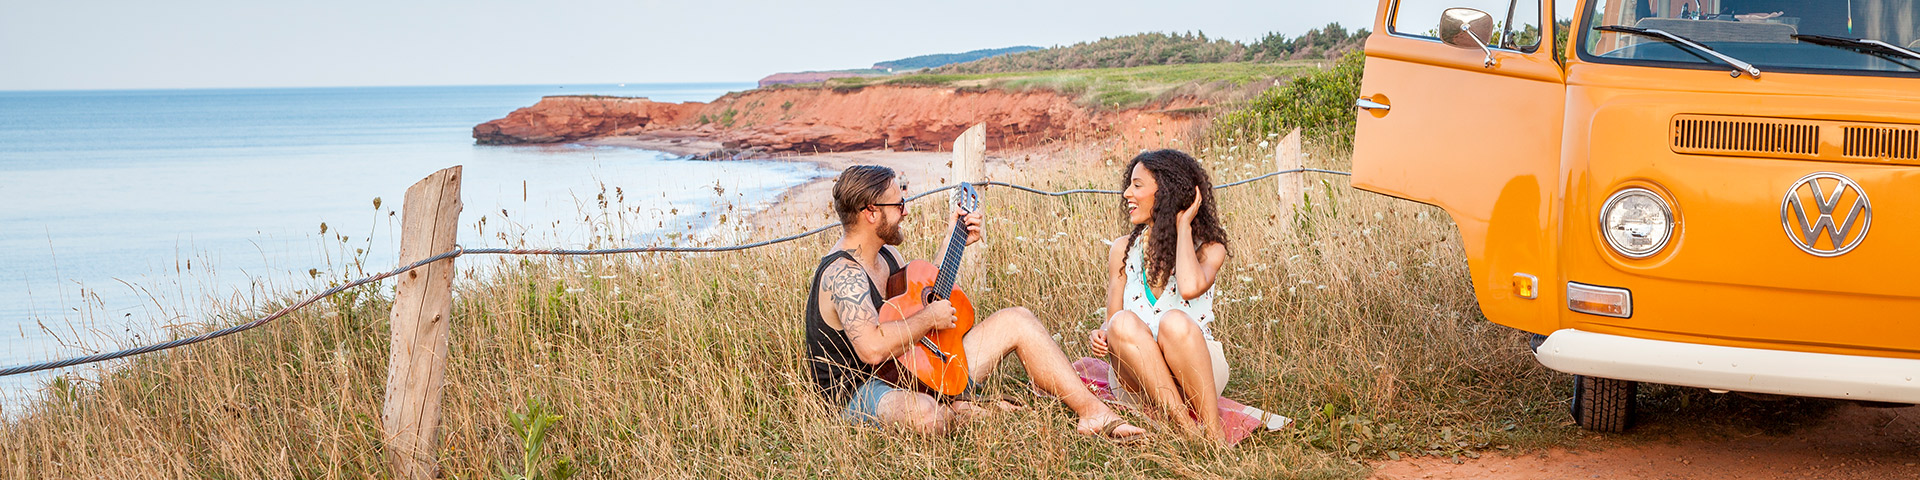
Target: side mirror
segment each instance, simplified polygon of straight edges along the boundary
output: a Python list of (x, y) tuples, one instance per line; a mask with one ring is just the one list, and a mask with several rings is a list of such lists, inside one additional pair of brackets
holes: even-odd
[(1478, 48), (1486, 53), (1484, 65), (1490, 69), (1495, 64), (1493, 53), (1485, 41), (1490, 38), (1493, 27), (1492, 17), (1486, 13), (1472, 8), (1450, 8), (1443, 11), (1438, 31), (1443, 42), (1456, 47), (1469, 49)]

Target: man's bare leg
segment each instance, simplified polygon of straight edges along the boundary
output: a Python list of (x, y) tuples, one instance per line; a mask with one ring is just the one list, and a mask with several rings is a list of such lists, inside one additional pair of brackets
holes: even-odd
[(951, 431), (955, 417), (952, 411), (927, 394), (904, 390), (895, 390), (885, 394), (877, 404), (878, 415), (882, 424), (927, 435), (938, 436), (944, 435)]
[(1181, 311), (1171, 311), (1162, 317), (1158, 338), (1159, 348), (1171, 375), (1179, 386), (1185, 402), (1198, 416), (1202, 427), (1209, 438), (1218, 441), (1225, 440), (1219, 417), (1217, 384), (1214, 379), (1213, 363), (1202, 330), (1191, 318)]
[[(970, 376), (977, 383), (984, 382), (1007, 354), (1011, 353), (1019, 358), (1037, 389), (1062, 400), (1079, 418), (1076, 430), (1086, 434), (1100, 433), (1109, 424), (1123, 419), (1084, 387), (1052, 335), (1032, 312), (1021, 306), (1001, 310), (976, 323), (963, 340), (963, 346), (968, 356)], [(1129, 438), (1144, 434), (1145, 430), (1135, 426), (1121, 424), (1109, 432), (1114, 438)]]
[(1183, 429), (1191, 430), (1196, 427), (1190, 415), (1190, 411), (1162, 355), (1161, 348), (1153, 333), (1142, 320), (1130, 312), (1120, 312), (1109, 322), (1108, 335), (1111, 353), (1115, 361), (1113, 366), (1130, 389), (1141, 392), (1154, 409), (1169, 422)]

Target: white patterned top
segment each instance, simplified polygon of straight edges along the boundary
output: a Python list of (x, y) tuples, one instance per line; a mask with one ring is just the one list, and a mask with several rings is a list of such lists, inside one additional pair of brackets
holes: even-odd
[(1183, 300), (1178, 291), (1176, 278), (1170, 274), (1164, 287), (1149, 297), (1144, 265), (1144, 238), (1135, 241), (1128, 254), (1124, 272), (1128, 279), (1127, 285), (1123, 292), (1123, 305), (1126, 310), (1132, 312), (1148, 325), (1157, 338), (1161, 317), (1167, 312), (1177, 310), (1185, 312), (1201, 329), (1205, 338), (1210, 341), (1214, 339), (1208, 324), (1215, 318), (1212, 307), (1214, 288), (1210, 286), (1204, 293), (1190, 300)]

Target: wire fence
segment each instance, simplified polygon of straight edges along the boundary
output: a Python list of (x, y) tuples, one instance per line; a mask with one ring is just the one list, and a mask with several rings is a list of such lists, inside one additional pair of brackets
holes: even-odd
[[(343, 291), (385, 279), (435, 262), (465, 255), (486, 254), (509, 255), (555, 255), (568, 256), (640, 253), (702, 253), (738, 251), (796, 240), (818, 234), (842, 225), (835, 223), (789, 236), (745, 244), (715, 247), (692, 247), (654, 246), (594, 249), (514, 248), (485, 248), (465, 249), (457, 245), (451, 250), (381, 273), (336, 286), (310, 296), (299, 302), (282, 308), (259, 319), (185, 338), (117, 351), (39, 363), (0, 368), (1, 377), (117, 359), (198, 343), (252, 329), (271, 322), (301, 308)], [(1079, 194), (1120, 194), (1118, 190), (1080, 189), (1049, 191), (1004, 182), (988, 181), (977, 185), (1006, 187), (1029, 193), (1057, 197)], [(1283, 174), (1310, 172), (1349, 176), (1349, 172), (1308, 168), (1299, 168), (1273, 172), (1213, 187), (1217, 190), (1245, 184)], [(958, 185), (950, 185), (912, 195), (904, 201), (911, 202), (933, 194), (953, 189)]]

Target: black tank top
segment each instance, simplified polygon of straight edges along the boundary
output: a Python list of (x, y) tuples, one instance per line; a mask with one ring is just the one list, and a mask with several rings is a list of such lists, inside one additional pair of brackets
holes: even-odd
[[(820, 282), (825, 269), (834, 262), (842, 258), (859, 263), (846, 251), (837, 251), (821, 259), (813, 279), (805, 312), (807, 358), (812, 378), (824, 397), (837, 405), (847, 403), (858, 387), (877, 375), (882, 366), (867, 364), (860, 360), (844, 331), (827, 324), (820, 312), (819, 292)], [(888, 249), (882, 248), (879, 255), (887, 264), (889, 277), (901, 268)], [(869, 283), (869, 295), (877, 312), (886, 300), (883, 294)], [(884, 279), (875, 279), (884, 283)]]

